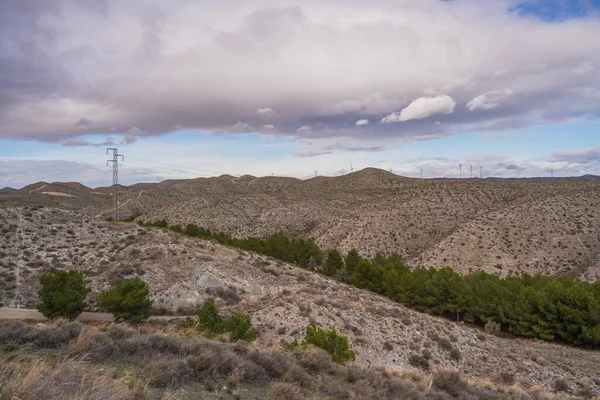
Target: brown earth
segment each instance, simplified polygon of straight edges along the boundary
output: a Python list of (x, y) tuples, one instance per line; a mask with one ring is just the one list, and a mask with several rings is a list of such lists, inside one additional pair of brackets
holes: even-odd
[(538, 385), (555, 392), (559, 381), (565, 394), (600, 393), (600, 382), (597, 378), (600, 353), (553, 344), (492, 336), (471, 327), (416, 312), (377, 295), (356, 289), (311, 272), (254, 254), (228, 248), (205, 241), (154, 228), (141, 228), (131, 223), (107, 223), (69, 211), (48, 208), (0, 207), (0, 231), (3, 239), (0, 245), (0, 300), (4, 307), (32, 308), (36, 305), (39, 275), (55, 269), (77, 268), (83, 271), (86, 281), (92, 288), (88, 310), (94, 310), (94, 296), (120, 278), (138, 275), (149, 284), (156, 313), (191, 314), (206, 298), (214, 298), (225, 312), (248, 312), (260, 334), (257, 345), (265, 347), (277, 346), (301, 338), (307, 325), (313, 321), (327, 328), (334, 327), (349, 338), (351, 345), (358, 351), (358, 363), (400, 370), (413, 369), (433, 370), (444, 367), (456, 368), (473, 379), (511, 380), (524, 387)]
[[(324, 249), (337, 247), (346, 252), (355, 246), (363, 256), (371, 256), (378, 252), (401, 253), (411, 265), (450, 266), (463, 273), (476, 268), (503, 275), (524, 272), (574, 276), (593, 281), (600, 276), (600, 179), (595, 177), (505, 180), (497, 179), (425, 180), (401, 177), (382, 170), (368, 169), (335, 178), (319, 177), (303, 181), (293, 178), (244, 176), (237, 178), (226, 175), (215, 178), (166, 181), (158, 184), (144, 183), (119, 188), (121, 216), (139, 215), (138, 219), (149, 220), (165, 219), (172, 223), (192, 223), (239, 237), (264, 236), (277, 232), (312, 238)], [(94, 218), (103, 219), (112, 215), (112, 188), (91, 189), (77, 183), (50, 183), (39, 182), (14, 192), (0, 193), (0, 205), (39, 205), (75, 210)], [(72, 197), (57, 197), (55, 193), (63, 193)]]

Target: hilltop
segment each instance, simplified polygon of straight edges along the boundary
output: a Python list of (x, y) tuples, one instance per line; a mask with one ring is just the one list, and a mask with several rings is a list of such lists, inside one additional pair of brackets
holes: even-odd
[[(523, 272), (573, 276), (592, 281), (600, 275), (600, 179), (588, 176), (576, 178), (486, 179), (419, 179), (402, 177), (383, 170), (369, 168), (338, 177), (317, 177), (307, 180), (279, 177), (228, 176), (146, 183), (119, 188), (121, 215), (147, 221), (165, 219), (171, 223), (192, 223), (237, 237), (264, 236), (277, 232), (292, 236), (311, 237), (324, 249), (336, 247), (345, 252), (354, 247), (364, 256), (373, 256), (376, 252), (399, 253), (412, 265), (450, 266), (461, 272), (479, 269), (503, 275)], [(51, 183), (39, 182), (14, 192), (0, 193), (0, 205), (43, 205), (76, 211), (103, 220), (112, 215), (112, 187), (91, 189), (76, 183)]]
[(225, 311), (249, 313), (260, 334), (257, 345), (266, 348), (276, 347), (301, 337), (308, 323), (315, 322), (325, 327), (334, 327), (347, 336), (358, 353), (358, 363), (374, 366), (384, 366), (395, 370), (420, 369), (428, 372), (444, 367), (457, 368), (473, 379), (507, 380), (524, 386), (540, 385), (547, 390), (556, 390), (555, 381), (564, 379), (567, 393), (577, 393), (584, 390), (600, 393), (600, 382), (595, 381), (600, 354), (553, 344), (497, 337), (466, 326), (416, 312), (384, 298), (340, 283), (312, 272), (254, 254), (227, 248), (207, 241), (188, 237), (166, 230), (103, 222), (69, 211), (47, 208), (0, 208), (0, 229), (5, 240), (0, 248), (1, 297), (4, 306), (34, 307), (37, 301), (38, 278), (42, 273), (56, 269), (75, 268), (82, 270), (87, 283), (93, 288), (89, 308), (93, 309), (96, 294), (122, 277), (139, 276), (149, 284), (156, 313), (192, 314), (206, 298), (213, 297)]

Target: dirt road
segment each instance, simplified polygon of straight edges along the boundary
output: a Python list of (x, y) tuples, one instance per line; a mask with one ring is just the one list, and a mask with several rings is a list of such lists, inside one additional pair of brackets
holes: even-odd
[[(36, 310), (31, 309), (1, 308), (0, 309), (0, 319), (36, 320), (43, 321), (48, 319)], [(110, 313), (90, 312), (83, 312), (78, 318), (79, 321), (113, 321), (113, 317)], [(148, 319), (151, 320), (168, 320), (186, 318), (183, 316), (153, 316)]]

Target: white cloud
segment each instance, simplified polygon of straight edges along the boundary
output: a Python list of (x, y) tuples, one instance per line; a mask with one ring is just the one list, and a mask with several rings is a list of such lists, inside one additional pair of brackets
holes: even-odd
[(267, 125), (263, 125), (263, 129), (268, 130), (272, 130), (274, 129), (274, 125), (270, 124), (265, 124)]
[(475, 97), (467, 103), (466, 107), (471, 111), (478, 109), (488, 110), (496, 108), (500, 106), (502, 101), (513, 95), (513, 91), (509, 89), (505, 89), (503, 90), (496, 90), (485, 93)]
[[(494, 113), (457, 112), (436, 130), (441, 135), (499, 125), (517, 127), (537, 125), (540, 121), (564, 121), (581, 114), (600, 119), (599, 90), (600, 40), (600, 19), (597, 14), (553, 24), (507, 11), (511, 1), (374, 0), (367, 2), (336, 0), (288, 0), (274, 5), (266, 0), (207, 2), (145, 0), (60, 1), (28, 0), (29, 7), (9, 7), (0, 14), (0, 38), (11, 51), (5, 54), (7, 68), (3, 68), (0, 95), (0, 137), (57, 142), (90, 134), (123, 133), (133, 126), (141, 126), (153, 135), (171, 132), (181, 127), (213, 132), (253, 132), (248, 128), (275, 124), (273, 135), (298, 135), (297, 127), (311, 125), (314, 137), (338, 138), (362, 134), (355, 126), (357, 119), (369, 119), (369, 136), (382, 142), (412, 140), (427, 132), (419, 131), (424, 124), (400, 124), (392, 128), (373, 121), (406, 121), (428, 117), (434, 110), (418, 105), (450, 97), (463, 105), (496, 88), (512, 88), (520, 94), (511, 99), (511, 107), (500, 107), (490, 98), (473, 108), (497, 107)], [(568, 90), (589, 87), (587, 91), (575, 90), (565, 97)], [(401, 111), (413, 99), (416, 103)], [(249, 126), (235, 125), (242, 120)]]
[(369, 120), (367, 119), (361, 119), (357, 121), (356, 121), (355, 125), (358, 126), (364, 126), (369, 124)]
[(312, 128), (308, 125), (304, 125), (297, 129), (298, 134), (299, 133), (305, 133), (312, 132)]
[(273, 110), (270, 108), (259, 108), (255, 113), (266, 118), (270, 118), (275, 114)]
[(135, 143), (138, 139), (139, 136), (145, 136), (149, 135), (149, 133), (145, 131), (134, 126), (130, 129), (124, 133), (124, 135), (123, 139), (120, 144), (126, 144), (124, 145)]
[(255, 130), (252, 126), (247, 123), (241, 122), (237, 122), (237, 123), (230, 127), (230, 128), (226, 130), (233, 133), (247, 133), (255, 131)]
[(413, 101), (398, 113), (396, 112), (388, 115), (381, 120), (382, 123), (389, 124), (387, 123), (403, 122), (416, 119), (423, 119), (436, 114), (448, 114), (453, 113), (456, 103), (449, 95), (440, 95), (440, 96), (430, 97), (421, 97)]

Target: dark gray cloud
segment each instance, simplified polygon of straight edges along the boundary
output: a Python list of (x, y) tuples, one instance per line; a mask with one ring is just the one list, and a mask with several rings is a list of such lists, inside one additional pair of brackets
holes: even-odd
[(595, 148), (581, 149), (557, 152), (552, 155), (551, 159), (554, 161), (564, 162), (585, 164), (590, 163), (595, 163), (600, 162), (600, 146)]
[(508, 164), (500, 163), (499, 162), (498, 167), (511, 171), (512, 170), (519, 170), (522, 168), (518, 165), (514, 164)]
[[(594, 16), (555, 24), (525, 19), (506, 11), (506, 2), (373, 1), (366, 2), (291, 0), (279, 8), (264, 0), (249, 2), (234, 0), (211, 3), (186, 1), (48, 0), (0, 0), (0, 137), (83, 144), (79, 136), (89, 134), (124, 133), (123, 143), (133, 143), (141, 134), (129, 132), (133, 126), (146, 135), (163, 134), (183, 127), (223, 133), (260, 132), (266, 134), (318, 140), (324, 144), (317, 152), (336, 148), (380, 150), (393, 141), (423, 140), (470, 131), (490, 131), (565, 120), (581, 114), (600, 117), (600, 41), (589, 39), (600, 35), (600, 19)], [(369, 124), (356, 125), (359, 120), (369, 120)]]
[(91, 125), (93, 124), (92, 120), (84, 117), (82, 117), (75, 122), (75, 126), (84, 126)]

